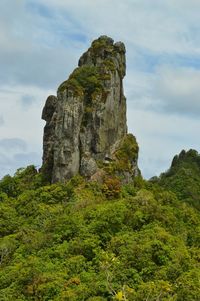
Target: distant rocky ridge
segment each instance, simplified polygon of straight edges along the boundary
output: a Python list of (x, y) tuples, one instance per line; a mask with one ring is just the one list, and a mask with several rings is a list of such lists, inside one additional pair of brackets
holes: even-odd
[(156, 183), (168, 190), (172, 191), (177, 195), (179, 199), (188, 203), (199, 210), (200, 210), (200, 155), (195, 149), (191, 149), (187, 151), (183, 149), (178, 155), (174, 156), (170, 167), (167, 171), (162, 173), (159, 177), (154, 177), (150, 179), (151, 182)]
[(47, 122), (44, 129), (43, 146), (43, 160), (42, 171), (51, 182), (65, 181), (79, 173), (89, 179), (97, 179), (103, 175), (111, 173), (120, 177), (125, 182), (131, 181), (134, 176), (140, 173), (137, 163), (138, 155), (138, 146), (135, 138), (132, 134), (127, 134), (126, 109), (126, 99), (124, 95), (123, 84), (123, 79), (126, 73), (125, 45), (120, 42), (115, 43), (112, 39), (106, 36), (102, 36), (92, 42), (91, 47), (83, 54), (79, 60), (78, 66), (69, 77), (69, 78), (60, 85), (57, 92), (57, 97), (53, 96), (48, 97), (42, 113), (42, 118)]

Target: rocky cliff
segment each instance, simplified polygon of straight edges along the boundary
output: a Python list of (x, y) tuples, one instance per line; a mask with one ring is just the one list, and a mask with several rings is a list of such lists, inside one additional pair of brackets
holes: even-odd
[(99, 174), (112, 172), (120, 176), (126, 181), (130, 181), (133, 176), (139, 173), (137, 165), (138, 151), (138, 146), (134, 136), (127, 133), (126, 112), (126, 100), (123, 89), (123, 81), (126, 71), (125, 48), (124, 44), (120, 42), (115, 43), (112, 39), (106, 36), (102, 36), (94, 41), (89, 49), (83, 54), (79, 60), (78, 66), (69, 77), (69, 78), (60, 85), (57, 92), (57, 97), (53, 96), (48, 97), (42, 113), (42, 118), (46, 121), (46, 125), (44, 129), (43, 148), (43, 165), (42, 169), (51, 182), (64, 181), (79, 173), (88, 178), (95, 178)]

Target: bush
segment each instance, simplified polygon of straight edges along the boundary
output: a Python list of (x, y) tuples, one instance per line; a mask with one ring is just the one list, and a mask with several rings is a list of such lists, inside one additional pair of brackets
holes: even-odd
[(115, 198), (119, 198), (121, 191), (121, 183), (119, 179), (115, 177), (109, 177), (104, 180), (103, 191), (107, 198), (111, 199)]

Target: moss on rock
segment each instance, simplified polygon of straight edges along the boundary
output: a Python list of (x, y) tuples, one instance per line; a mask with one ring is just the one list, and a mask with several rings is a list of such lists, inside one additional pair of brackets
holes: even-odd
[(137, 163), (139, 148), (135, 137), (131, 134), (128, 134), (124, 136), (124, 137), (120, 142), (116, 149), (112, 155), (112, 160), (111, 158), (110, 162), (100, 160), (97, 162), (98, 168), (103, 169), (106, 174), (112, 176), (116, 176), (123, 182), (128, 182), (132, 181), (133, 177), (140, 176), (140, 171), (138, 168)]
[(137, 160), (139, 148), (135, 137), (131, 134), (127, 134), (122, 140), (120, 144), (119, 148), (115, 153), (117, 160), (125, 162)]
[(66, 89), (70, 89), (70, 88), (76, 93), (80, 94), (87, 93), (85, 94), (90, 95), (93, 93), (97, 90), (101, 91), (103, 88), (102, 84), (98, 70), (98, 68), (94, 66), (90, 66), (84, 65), (83, 66), (76, 68), (71, 75), (70, 75), (68, 80), (62, 83), (58, 89), (58, 91), (62, 92)]

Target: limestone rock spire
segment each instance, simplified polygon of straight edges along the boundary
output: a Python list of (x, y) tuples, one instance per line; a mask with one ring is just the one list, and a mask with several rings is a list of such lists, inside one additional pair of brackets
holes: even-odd
[[(123, 83), (123, 79), (126, 73), (125, 45), (120, 42), (115, 43), (112, 39), (106, 36), (102, 36), (92, 42), (91, 47), (83, 54), (79, 60), (78, 66), (72, 73), (67, 80), (60, 85), (57, 92), (57, 97), (50, 96), (47, 100), (43, 111), (42, 118), (47, 121), (44, 129), (43, 158), (43, 172), (47, 174), (51, 182), (64, 181), (79, 173), (85, 177), (90, 178), (98, 172), (101, 165), (109, 161), (113, 163), (119, 161), (116, 156), (117, 150), (119, 148), (123, 149), (122, 142), (128, 141), (136, 146), (137, 144), (134, 137), (127, 136), (126, 107), (126, 99), (124, 95)], [(129, 163), (129, 172), (132, 176), (138, 172), (137, 161), (138, 148), (135, 147), (133, 157), (122, 159)]]

